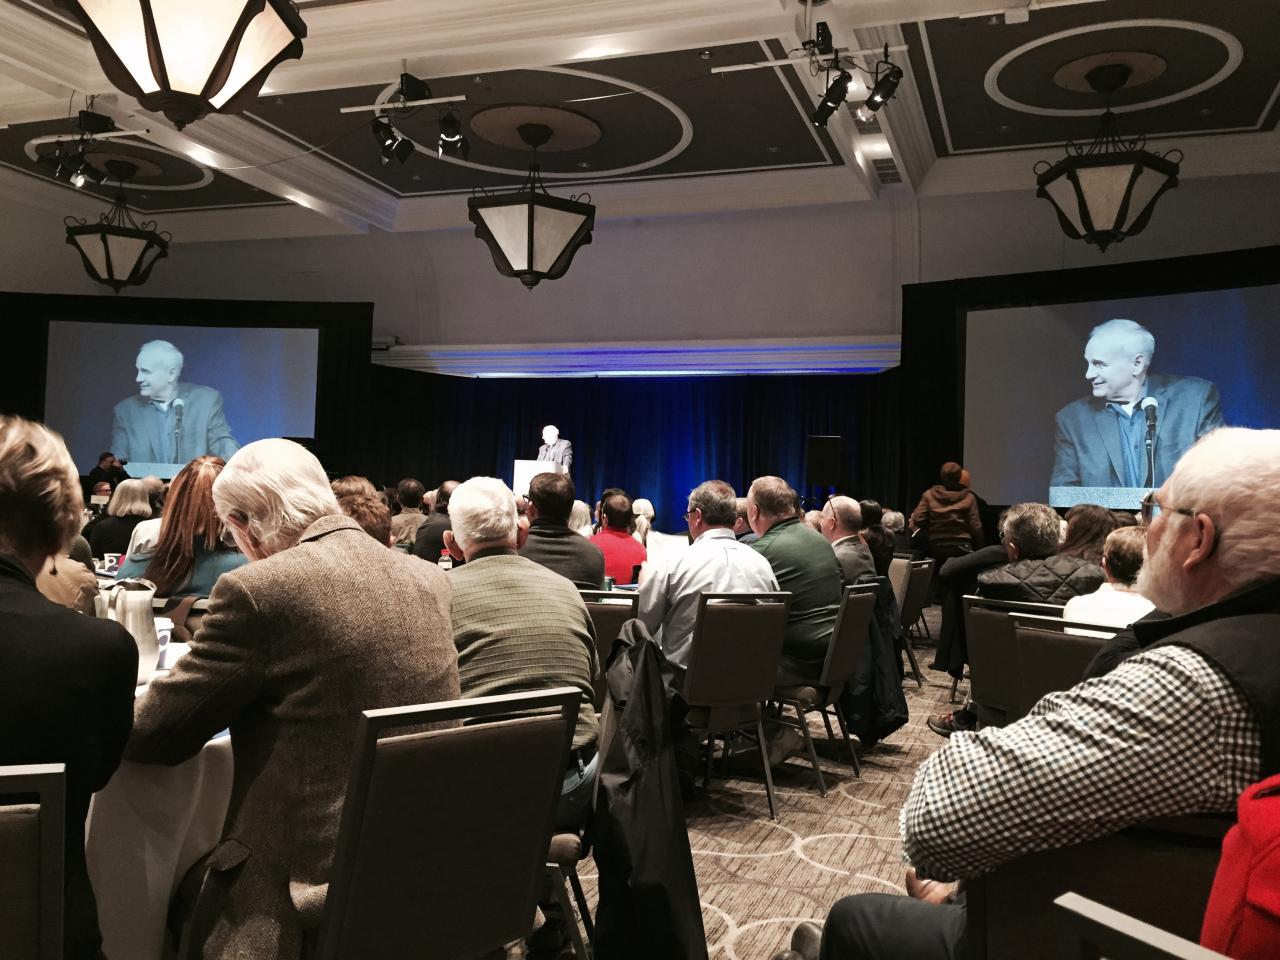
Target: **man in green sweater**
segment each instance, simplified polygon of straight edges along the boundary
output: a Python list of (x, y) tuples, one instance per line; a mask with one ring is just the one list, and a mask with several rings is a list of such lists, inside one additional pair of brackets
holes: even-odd
[(764, 476), (753, 481), (747, 496), (748, 519), (752, 530), (760, 537), (751, 545), (768, 560), (781, 589), (793, 594), (778, 669), (778, 685), (783, 686), (816, 684), (820, 677), (841, 599), (841, 571), (832, 547), (822, 534), (800, 521), (797, 492), (778, 476)]

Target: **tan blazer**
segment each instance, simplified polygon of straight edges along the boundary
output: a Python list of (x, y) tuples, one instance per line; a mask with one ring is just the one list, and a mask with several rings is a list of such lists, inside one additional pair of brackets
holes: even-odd
[(220, 576), (190, 652), (138, 702), (127, 759), (173, 765), (195, 755), (214, 734), (230, 727), (236, 768), (229, 811), (214, 862), (223, 870), (213, 878), (226, 900), (204, 948), (204, 957), (249, 960), (299, 957), (303, 932), (317, 925), (324, 902), (360, 710), (454, 699), (460, 696), (456, 655), (451, 636), (451, 595), (446, 576), (436, 566), (378, 544), (346, 516), (328, 516), (310, 525), (297, 546)]

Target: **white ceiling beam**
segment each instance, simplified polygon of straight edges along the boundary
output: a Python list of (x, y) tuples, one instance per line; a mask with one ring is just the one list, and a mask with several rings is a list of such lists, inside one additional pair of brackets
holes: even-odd
[[(904, 51), (893, 55), (893, 62), (903, 69), (904, 74), (893, 99), (883, 106), (877, 114), (879, 124), (887, 139), (903, 181), (913, 190), (919, 190), (929, 170), (937, 159), (922, 103), (920, 81), (914, 74), (908, 54)], [(891, 47), (903, 44), (903, 34), (897, 25), (884, 28), (866, 28), (854, 32), (853, 36), (867, 49), (880, 49), (888, 42)]]

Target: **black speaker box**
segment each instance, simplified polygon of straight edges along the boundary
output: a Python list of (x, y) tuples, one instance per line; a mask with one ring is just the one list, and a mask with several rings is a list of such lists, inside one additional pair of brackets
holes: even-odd
[(807, 437), (805, 483), (811, 486), (838, 486), (841, 481), (841, 436), (831, 436), (811, 435)]

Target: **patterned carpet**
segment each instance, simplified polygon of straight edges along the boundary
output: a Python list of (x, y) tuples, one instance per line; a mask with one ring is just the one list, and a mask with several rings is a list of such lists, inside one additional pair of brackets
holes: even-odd
[[(711, 960), (766, 960), (774, 951), (788, 946), (792, 929), (800, 919), (822, 921), (832, 903), (846, 895), (871, 891), (902, 893), (903, 872), (897, 815), (919, 764), (945, 742), (926, 728), (927, 716), (949, 711), (950, 677), (928, 669), (934, 650), (922, 640), (914, 646), (926, 683), (921, 690), (910, 675), (903, 683), (911, 721), (874, 749), (860, 754), (862, 779), (855, 779), (842, 743), (828, 745), (820, 718), (812, 713), (810, 723), (827, 789), (826, 799), (819, 796), (808, 758), (794, 757), (774, 777), (779, 820), (770, 821), (763, 779), (750, 773), (747, 760), (731, 763), (728, 780), (717, 773), (709, 796), (686, 810)], [(590, 860), (578, 870), (594, 906), (595, 878)], [(925, 611), (933, 636), (937, 635), (938, 607)], [(967, 682), (961, 682), (959, 697), (967, 693)]]

